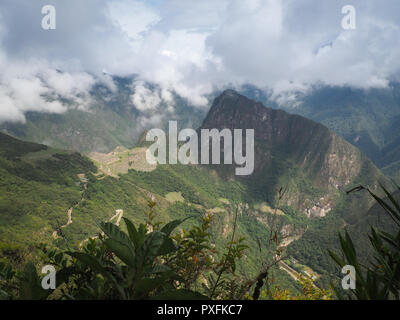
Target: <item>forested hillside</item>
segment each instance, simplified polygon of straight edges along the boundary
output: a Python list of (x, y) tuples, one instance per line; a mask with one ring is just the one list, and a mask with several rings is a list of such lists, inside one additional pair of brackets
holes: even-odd
[[(298, 283), (289, 266), (300, 274), (307, 271), (319, 285), (327, 286), (329, 277), (337, 271), (326, 250), (337, 247), (337, 232), (347, 226), (358, 225), (364, 214), (374, 202), (365, 194), (346, 195), (346, 190), (360, 184), (368, 184), (376, 190), (378, 179), (384, 178), (370, 161), (357, 150), (321, 125), (298, 116), (293, 116), (285, 112), (269, 109), (232, 91), (226, 91), (216, 100), (202, 127), (229, 128), (255, 128), (257, 148), (255, 163), (255, 174), (244, 178), (235, 178), (229, 166), (179, 165), (160, 165), (153, 167), (143, 167), (135, 160), (143, 151), (143, 146), (131, 149), (117, 148), (109, 155), (97, 153), (92, 160), (79, 154), (54, 149), (41, 145), (23, 142), (2, 134), (1, 157), (2, 184), (0, 240), (7, 245), (14, 243), (33, 249), (35, 244), (43, 241), (61, 248), (81, 246), (89, 238), (99, 234), (94, 220), (110, 221), (119, 225), (123, 218), (128, 218), (137, 224), (147, 220), (148, 201), (155, 202), (155, 219), (162, 223), (193, 215), (197, 218), (184, 222), (182, 228), (188, 228), (200, 223), (205, 215), (211, 215), (213, 220), (210, 228), (212, 245), (222, 249), (236, 227), (237, 237), (244, 237), (248, 248), (245, 259), (238, 262), (238, 270), (246, 277), (255, 276), (264, 262), (262, 252), (270, 250), (271, 233), (276, 232), (277, 245), (284, 253), (282, 262), (274, 268), (279, 283), (297, 291)], [(366, 226), (356, 231), (361, 234)], [(234, 218), (238, 207), (238, 218)]]

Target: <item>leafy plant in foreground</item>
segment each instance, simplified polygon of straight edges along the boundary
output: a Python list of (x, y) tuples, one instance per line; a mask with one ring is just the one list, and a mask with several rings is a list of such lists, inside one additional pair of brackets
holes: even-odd
[[(119, 227), (111, 223), (97, 222), (104, 234), (100, 239), (100, 244), (93, 241), (87, 247), (85, 252), (67, 252), (70, 256), (74, 258), (85, 268), (84, 272), (77, 275), (84, 278), (77, 292), (80, 298), (115, 298), (120, 299), (177, 298), (182, 296), (182, 292), (174, 287), (174, 281), (180, 281), (181, 277), (170, 268), (164, 264), (161, 257), (170, 254), (179, 248), (170, 236), (172, 231), (184, 220), (176, 220), (169, 223), (159, 230), (149, 231), (143, 223), (137, 229), (129, 219), (124, 218), (128, 233), (123, 232)], [(201, 295), (185, 289), (184, 293), (186, 298), (201, 298)]]
[[(344, 237), (339, 233), (341, 249), (341, 257), (331, 251), (328, 252), (332, 258), (341, 268), (346, 265), (351, 265), (355, 268), (356, 274), (356, 288), (348, 290), (351, 292), (344, 295), (339, 288), (335, 288), (332, 284), (337, 295), (341, 299), (375, 300), (400, 299), (400, 204), (390, 192), (389, 193), (381, 183), (381, 187), (388, 199), (383, 199), (375, 194), (368, 188), (361, 186), (352, 189), (348, 193), (355, 191), (366, 190), (371, 195), (390, 217), (396, 226), (397, 231), (393, 234), (371, 227), (371, 231), (368, 236), (370, 244), (373, 250), (373, 261), (368, 265), (364, 265), (359, 261), (355, 247), (351, 238), (346, 230)], [(399, 192), (400, 187), (396, 186)]]

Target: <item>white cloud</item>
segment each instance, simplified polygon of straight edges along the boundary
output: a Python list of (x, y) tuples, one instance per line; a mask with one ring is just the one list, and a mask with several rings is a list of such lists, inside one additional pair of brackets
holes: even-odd
[[(341, 9), (348, 1), (288, 0), (207, 0), (201, 1), (187, 0), (151, 1), (129, 0), (73, 0), (67, 1), (53, 0), (57, 10), (57, 29), (47, 33), (39, 28), (40, 10), (45, 1), (2, 0), (0, 10), (3, 14), (0, 20), (0, 67), (5, 71), (0, 77), (0, 120), (8, 119), (21, 120), (27, 110), (62, 112), (67, 106), (51, 102), (48, 98), (64, 97), (85, 108), (89, 99), (88, 92), (95, 81), (90, 74), (96, 75), (113, 91), (117, 90), (108, 75), (103, 75), (103, 70), (115, 75), (139, 74), (141, 80), (157, 84), (161, 90), (150, 94), (145, 87), (138, 87), (132, 101), (144, 112), (156, 109), (156, 104), (164, 102), (171, 109), (170, 93), (174, 92), (201, 108), (208, 105), (206, 95), (227, 85), (236, 86), (247, 83), (271, 90), (278, 103), (288, 103), (296, 100), (295, 92), (306, 92), (316, 83), (331, 85), (347, 85), (364, 88), (386, 86), (389, 80), (398, 76), (400, 69), (400, 4), (397, 0), (369, 1), (353, 0), (357, 13), (357, 29), (346, 31), (341, 28)], [(24, 98), (21, 89), (29, 93), (31, 99)], [(64, 72), (58, 73), (55, 66)]]
[(149, 30), (151, 26), (156, 24), (161, 20), (160, 16), (143, 2), (137, 1), (132, 1), (128, 2), (124, 1), (114, 1), (107, 3), (107, 7), (109, 15), (113, 24), (121, 29), (132, 42), (133, 46), (135, 42), (143, 39), (145, 32)]
[[(23, 62), (7, 59), (2, 61), (1, 66), (2, 72), (0, 76), (0, 121), (25, 121), (24, 114), (28, 111), (59, 113), (65, 112), (70, 107), (87, 109), (91, 101), (89, 92), (92, 86), (95, 82), (94, 78), (88, 74), (83, 72), (65, 73), (56, 70), (56, 68), (48, 65), (46, 61), (36, 60), (31, 60)], [(60, 102), (65, 99), (69, 102)]]
[(150, 90), (147, 88), (142, 84), (137, 84), (134, 88), (134, 93), (131, 97), (132, 102), (138, 110), (143, 111), (141, 112), (146, 112), (155, 110), (159, 105), (161, 103), (161, 99), (158, 92)]

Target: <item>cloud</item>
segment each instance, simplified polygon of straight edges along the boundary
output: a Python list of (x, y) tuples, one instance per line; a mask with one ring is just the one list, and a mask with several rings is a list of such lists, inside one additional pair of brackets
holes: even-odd
[[(270, 1), (250, 1), (252, 5), (237, 1), (232, 2), (227, 19), (208, 39), (209, 46), (213, 48), (213, 53), (221, 58), (224, 68), (232, 78), (244, 82), (249, 82), (259, 86), (272, 88), (277, 94), (282, 88), (282, 83), (293, 84), (293, 89), (318, 82), (322, 82), (329, 85), (347, 85), (365, 88), (386, 85), (389, 78), (399, 70), (398, 57), (400, 53), (400, 47), (392, 41), (398, 37), (399, 26), (397, 21), (390, 21), (374, 15), (376, 4), (367, 6), (358, 1), (356, 5), (358, 21), (357, 30), (342, 30), (341, 25), (341, 2), (327, 2), (307, 1), (301, 2), (268, 0)], [(389, 1), (385, 5), (388, 12), (393, 2)], [(291, 90), (289, 86), (284, 90)]]
[(144, 84), (137, 84), (134, 88), (134, 94), (131, 95), (131, 98), (132, 102), (139, 111), (145, 112), (154, 111), (161, 102), (161, 99), (159, 95), (158, 91), (152, 91), (144, 86)]
[[(250, 83), (271, 92), (277, 102), (282, 104), (297, 100), (296, 92), (307, 92), (316, 83), (341, 86), (347, 85), (362, 88), (385, 87), (391, 79), (397, 79), (400, 69), (400, 2), (392, 0), (351, 1), (356, 9), (357, 30), (343, 30), (341, 24), (343, 16), (341, 9), (349, 1), (287, 0), (206, 0), (202, 1), (186, 0), (152, 1), (128, 0), (72, 0), (68, 1), (54, 0), (41, 1), (3, 0), (0, 4), (0, 62), (5, 71), (0, 77), (0, 120), (23, 120), (25, 111), (64, 112), (69, 106), (56, 101), (60, 97), (70, 100), (84, 108), (90, 103), (89, 89), (97, 81), (101, 81), (115, 93), (116, 88), (109, 74), (122, 76), (138, 74), (141, 81), (154, 83), (160, 90), (151, 94), (145, 86), (135, 88), (132, 102), (145, 113), (171, 98), (171, 93), (176, 93), (198, 107), (208, 107), (207, 95), (219, 88)], [(41, 6), (52, 3), (57, 9), (57, 29), (48, 31), (41, 30)]]
[(0, 63), (0, 67), (2, 71), (0, 75), (0, 121), (19, 121), (24, 122), (25, 118), (24, 114), (29, 111), (60, 113), (65, 112), (68, 108), (73, 107), (87, 110), (91, 101), (90, 92), (89, 92), (95, 81), (93, 77), (87, 73), (81, 72), (64, 73), (59, 71), (50, 65), (45, 61), (39, 60), (30, 60), (23, 62), (10, 59), (5, 59)]
[(138, 41), (142, 40), (146, 33), (152, 26), (157, 24), (161, 20), (160, 16), (143, 2), (134, 1), (132, 2), (123, 2), (113, 1), (106, 4), (109, 16), (113, 24), (119, 28), (131, 41), (133, 45)]
[(131, 85), (132, 95), (131, 93), (130, 100), (133, 106), (140, 112), (137, 118), (136, 125), (137, 126), (136, 130), (139, 135), (144, 130), (154, 127), (162, 127), (163, 122), (167, 116), (173, 116), (175, 113), (175, 99), (173, 93), (167, 89), (157, 86), (153, 86), (150, 88), (146, 82), (139, 80), (135, 80)]

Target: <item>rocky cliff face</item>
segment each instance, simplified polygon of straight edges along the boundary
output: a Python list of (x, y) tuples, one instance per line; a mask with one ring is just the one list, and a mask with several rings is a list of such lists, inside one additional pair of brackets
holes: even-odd
[[(289, 187), (285, 199), (286, 204), (293, 206), (301, 211), (309, 217), (323, 217), (331, 210), (334, 205), (335, 200), (342, 192), (353, 184), (358, 182), (361, 174), (372, 181), (380, 173), (367, 158), (356, 148), (320, 124), (300, 116), (290, 114), (284, 111), (268, 108), (257, 102), (239, 94), (232, 90), (225, 90), (214, 102), (206, 118), (202, 124), (202, 128), (232, 129), (254, 129), (255, 139), (255, 170), (251, 176), (244, 178), (253, 190), (260, 195), (269, 194), (268, 201), (275, 201), (276, 191), (281, 187)], [(227, 175), (232, 177), (232, 172), (228, 171)]]

